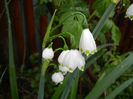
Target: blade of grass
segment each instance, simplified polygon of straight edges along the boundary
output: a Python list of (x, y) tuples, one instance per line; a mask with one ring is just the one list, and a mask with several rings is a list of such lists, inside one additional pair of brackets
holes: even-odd
[[(45, 60), (42, 59), (43, 63), (42, 62), (42, 67), (41, 71), (40, 80), (39, 88), (38, 95), (37, 99), (43, 99), (44, 95), (44, 85), (45, 81), (44, 83), (45, 77), (45, 73), (47, 68), (49, 64), (49, 62)], [(46, 33), (43, 41), (42, 48), (44, 49), (49, 39), (49, 37), (51, 29), (55, 15), (55, 14), (57, 10), (56, 9), (52, 17), (50, 22)]]
[(12, 99), (19, 99), (17, 85), (16, 78), (15, 67), (14, 58), (13, 47), (12, 32), (11, 25), (11, 21), (9, 12), (8, 5), (6, 0), (4, 0), (5, 4), (6, 11), (7, 15), (8, 23), (8, 31), (9, 45), (9, 73), (10, 81), (11, 93)]
[(115, 3), (111, 3), (107, 10), (106, 10), (104, 14), (96, 26), (95, 29), (94, 28), (92, 35), (93, 33), (95, 40), (97, 38), (101, 30), (104, 25), (104, 24), (112, 11), (115, 7), (117, 5)]
[(0, 78), (0, 84), (1, 84), (3, 77), (7, 69), (7, 67), (6, 67)]
[(79, 72), (78, 72), (76, 77), (75, 80), (74, 84), (72, 86), (70, 97), (70, 99), (76, 99), (76, 97), (78, 86), (79, 76)]
[(104, 91), (105, 90), (114, 82), (117, 78), (129, 68), (131, 67), (133, 63), (132, 58), (133, 60), (133, 53), (130, 53), (130, 54), (127, 58), (123, 60), (121, 64), (120, 64), (110, 73), (103, 78), (101, 79), (100, 77), (100, 81), (99, 79), (96, 84), (92, 90), (85, 98), (86, 99), (98, 99), (98, 98)]
[(114, 99), (116, 95), (117, 95), (126, 88), (133, 83), (133, 78), (131, 78), (123, 83), (118, 87), (110, 94), (106, 97), (104, 98), (107, 99)]
[(67, 88), (66, 86), (62, 94), (60, 99), (67, 99), (68, 96), (70, 91), (71, 87), (73, 84), (76, 78), (76, 74), (77, 75), (79, 71), (78, 67), (71, 75), (68, 80), (67, 83)]

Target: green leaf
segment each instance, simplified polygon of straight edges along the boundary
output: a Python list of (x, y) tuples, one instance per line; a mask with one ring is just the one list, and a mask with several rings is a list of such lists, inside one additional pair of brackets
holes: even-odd
[(96, 0), (93, 4), (92, 8), (97, 11), (97, 16), (100, 17), (104, 14), (105, 11), (108, 7), (111, 2), (110, 0)]
[(89, 14), (89, 9), (87, 4), (81, 0), (74, 0), (74, 8), (71, 2), (66, 4), (63, 4), (60, 9), (59, 13), (64, 13), (72, 11), (76, 11), (81, 12), (87, 16), (88, 18)]
[(78, 21), (74, 20), (72, 21), (68, 21), (68, 23), (66, 23), (63, 25), (62, 32), (67, 32), (71, 33), (74, 37), (75, 38), (70, 40), (71, 44), (71, 47), (74, 48), (78, 48), (79, 46), (80, 37), (82, 32), (82, 27), (79, 23)]
[(8, 25), (8, 34), (9, 46), (8, 44), (9, 50), (9, 71), (10, 83), (11, 93), (12, 99), (19, 99), (17, 85), (16, 76), (15, 67), (14, 58), (13, 43), (12, 33), (11, 22), (9, 11), (8, 4), (7, 5), (7, 0), (4, 0), (6, 12), (7, 13)]
[(115, 45), (119, 45), (119, 42), (121, 37), (121, 33), (119, 29), (116, 25), (113, 25), (112, 30), (112, 40), (113, 40)]
[(72, 86), (71, 90), (70, 99), (76, 99), (76, 97), (78, 86), (79, 76), (79, 72), (78, 72), (76, 77), (75, 80), (74, 84)]
[(77, 75), (79, 71), (78, 67), (70, 76), (67, 82), (67, 88), (66, 86), (62, 94), (60, 99), (67, 99), (68, 96), (71, 88), (73, 84), (75, 81)]
[(130, 78), (130, 79), (126, 81), (119, 86), (111, 93), (106, 97), (104, 98), (107, 99), (112, 99), (116, 97), (114, 96), (116, 96), (122, 91), (126, 88), (133, 83), (133, 78)]
[(45, 77), (45, 73), (47, 68), (49, 64), (49, 62), (45, 60), (43, 60), (43, 62), (41, 72), (40, 79), (39, 88), (38, 95), (37, 99), (43, 99), (44, 95), (44, 87), (45, 81), (44, 83)]
[(130, 54), (127, 58), (123, 60), (121, 64), (120, 64), (112, 70), (113, 71), (108, 74), (104, 76), (100, 77), (96, 84), (92, 90), (85, 98), (86, 99), (96, 99), (110, 86), (116, 79), (120, 77), (120, 75), (126, 71), (127, 69), (131, 67), (133, 63), (132, 58), (133, 60), (133, 53), (130, 53)]
[(50, 22), (47, 29), (45, 36), (43, 40), (42, 48), (44, 49), (49, 39), (49, 37), (51, 29), (55, 15), (55, 14), (57, 10), (55, 10)]
[(107, 10), (106, 10), (104, 14), (97, 25), (96, 25), (95, 29), (94, 29), (92, 34), (94, 35), (95, 39), (97, 38), (100, 33), (101, 29), (103, 28), (104, 24), (108, 18), (110, 14), (115, 7), (116, 5), (112, 3), (111, 3)]
[(98, 38), (97, 39), (103, 44), (107, 43), (105, 42), (107, 41), (105, 35), (106, 37), (106, 33), (108, 33), (111, 29), (113, 25), (115, 25), (112, 20), (107, 19), (104, 26), (103, 27), (100, 33)]

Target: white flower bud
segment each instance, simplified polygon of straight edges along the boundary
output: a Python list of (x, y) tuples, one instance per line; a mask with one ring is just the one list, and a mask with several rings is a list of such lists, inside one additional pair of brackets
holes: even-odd
[(59, 64), (59, 70), (64, 74), (62, 75), (66, 75), (67, 71), (68, 73), (68, 68), (65, 66), (60, 66)]
[(89, 54), (93, 54), (97, 51), (96, 46), (96, 44), (92, 34), (91, 33), (89, 29), (84, 29), (81, 35), (80, 41), (79, 48), (82, 53), (85, 53), (88, 57)]
[(133, 4), (131, 4), (128, 8), (126, 12), (126, 16), (130, 18), (132, 21), (133, 19)]
[(70, 51), (68, 50), (64, 51), (61, 51), (63, 52), (59, 55), (58, 60), (59, 64), (62, 66), (63, 66), (63, 62), (65, 55)]
[(54, 52), (52, 48), (45, 48), (42, 53), (42, 57), (47, 60), (52, 60), (52, 59), (54, 56)]
[(52, 76), (52, 81), (56, 83), (56, 84), (60, 83), (61, 85), (64, 79), (64, 77), (62, 73), (60, 72), (56, 72), (58, 73), (54, 73)]

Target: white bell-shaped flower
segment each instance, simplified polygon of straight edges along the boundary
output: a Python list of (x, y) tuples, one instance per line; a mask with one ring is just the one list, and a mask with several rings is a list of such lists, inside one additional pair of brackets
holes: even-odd
[(81, 52), (86, 54), (88, 57), (89, 54), (93, 54), (97, 51), (96, 46), (96, 44), (92, 34), (89, 29), (84, 29), (81, 35), (80, 40), (79, 48)]
[[(65, 57), (63, 63), (64, 66), (68, 67), (70, 73), (71, 72), (72, 72), (78, 67), (80, 70), (83, 70), (84, 64), (85, 66), (85, 62), (84, 58), (81, 53), (77, 50), (70, 50)], [(81, 69), (81, 68), (82, 68), (82, 69)]]
[(64, 50), (66, 51), (62, 51), (58, 58), (58, 61), (61, 66), (63, 66), (63, 62), (65, 55), (70, 51), (68, 50)]
[(60, 83), (61, 85), (64, 79), (64, 77), (62, 73), (60, 72), (56, 72), (58, 73), (54, 73), (52, 76), (52, 81), (56, 83), (56, 84)]
[(42, 53), (42, 57), (47, 60), (52, 60), (52, 59), (54, 56), (54, 52), (52, 48), (45, 48)]
[(67, 73), (69, 69), (65, 66), (60, 66), (59, 64), (59, 70), (63, 73), (61, 74), (66, 75), (66, 73)]
[(126, 12), (126, 16), (130, 18), (132, 21), (133, 19), (133, 4), (131, 4), (128, 8)]
[(79, 70), (84, 71), (85, 62), (85, 58), (80, 54), (79, 55), (80, 58), (78, 58), (78, 63), (79, 61), (78, 66)]

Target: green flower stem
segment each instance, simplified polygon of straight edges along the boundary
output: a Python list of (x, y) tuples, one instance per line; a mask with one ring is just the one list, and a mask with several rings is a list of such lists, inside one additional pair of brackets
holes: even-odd
[(4, 0), (5, 4), (6, 11), (7, 15), (8, 23), (8, 31), (9, 45), (9, 71), (10, 83), (11, 93), (12, 99), (19, 99), (17, 85), (16, 78), (15, 67), (14, 58), (13, 47), (12, 32), (11, 25), (11, 21), (8, 7), (7, 2), (8, 1)]
[(89, 15), (88, 22), (90, 21), (92, 17), (96, 15), (96, 11), (94, 11), (91, 15), (90, 17)]
[(48, 61), (44, 59), (43, 60), (42, 69), (41, 69), (40, 82), (39, 88), (38, 95), (37, 99), (43, 99), (44, 95), (44, 85), (45, 81), (44, 83), (45, 79), (44, 80), (45, 76), (45, 73), (49, 64), (49, 61)]
[(55, 39), (59, 37), (60, 36), (65, 36), (66, 38), (67, 33), (70, 37), (74, 38), (74, 37), (71, 33), (67, 32), (65, 32), (58, 34), (54, 35), (51, 37), (50, 37), (48, 42), (50, 42)]
[(65, 50), (62, 48), (58, 48), (53, 52), (55, 53), (60, 50)]
[(97, 25), (96, 26), (92, 34), (93, 34), (95, 39), (97, 38), (100, 33), (101, 30), (104, 25), (104, 24), (112, 11), (115, 7), (117, 5), (115, 3), (111, 3), (107, 10), (106, 10), (104, 14)]
[[(41, 72), (40, 79), (40, 83), (39, 88), (38, 95), (37, 99), (43, 99), (44, 95), (44, 82), (45, 78), (44, 80), (46, 70), (47, 70), (49, 63), (49, 61), (42, 59), (43, 62)], [(49, 37), (51, 29), (53, 22), (55, 14), (57, 10), (56, 9), (52, 17), (50, 22), (46, 33), (43, 41), (42, 48), (43, 49), (44, 49), (49, 39)]]

